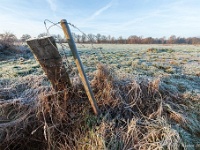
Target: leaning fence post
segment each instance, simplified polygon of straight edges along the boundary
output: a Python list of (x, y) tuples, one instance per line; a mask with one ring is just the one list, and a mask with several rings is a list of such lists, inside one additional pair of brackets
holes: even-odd
[(54, 38), (50, 36), (51, 37), (46, 37), (28, 40), (27, 43), (29, 46), (34, 55), (35, 59), (37, 60), (47, 76), (51, 83), (53, 88), (56, 92), (49, 95), (46, 95), (42, 100), (43, 105), (45, 112), (51, 119), (50, 123), (51, 122), (59, 122), (63, 120), (66, 116), (67, 105), (67, 101), (69, 96), (68, 90), (69, 91), (71, 87), (71, 84), (69, 76), (65, 67), (62, 61), (61, 55), (60, 55)]
[(83, 66), (78, 53), (77, 50), (76, 46), (71, 33), (70, 29), (66, 20), (64, 19), (62, 20), (61, 21), (61, 25), (63, 30), (69, 46), (72, 52), (73, 56), (75, 60), (76, 65), (78, 69), (79, 74), (84, 86), (86, 93), (91, 104), (94, 112), (97, 116), (99, 112), (97, 104), (93, 93), (88, 80), (86, 74), (85, 74)]
[(61, 91), (66, 89), (67, 88), (71, 87), (71, 83), (65, 67), (64, 66), (62, 62), (62, 59), (58, 51), (55, 41), (53, 37), (44, 37), (42, 38), (27, 40), (27, 43), (29, 46), (34, 55), (35, 58), (39, 63), (42, 68), (45, 72), (53, 87), (55, 91)]

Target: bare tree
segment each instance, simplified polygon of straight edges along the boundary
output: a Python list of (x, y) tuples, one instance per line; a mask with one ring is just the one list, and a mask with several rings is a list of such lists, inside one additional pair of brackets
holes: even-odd
[[(64, 42), (64, 38), (61, 38), (63, 37), (59, 34), (55, 35), (56, 34), (52, 35), (56, 42), (63, 43)], [(41, 34), (41, 36), (42, 36), (42, 35)]]
[(97, 43), (101, 43), (101, 34), (97, 33), (99, 34), (96, 35)]
[(111, 39), (111, 43), (114, 44), (115, 42), (115, 37), (112, 37)]
[(0, 41), (1, 49), (5, 49), (9, 48), (14, 45), (17, 40), (17, 38), (14, 34), (9, 32), (5, 32), (4, 34), (0, 34)]
[(82, 43), (86, 43), (86, 40), (87, 38), (85, 34), (84, 33), (81, 37), (81, 41)]
[(171, 35), (168, 40), (168, 44), (175, 44), (176, 42), (176, 36), (175, 35)]
[(88, 34), (88, 39), (90, 43), (94, 43), (95, 41), (95, 35), (91, 34)]
[(142, 43), (142, 37), (139, 37), (135, 35), (132, 35), (131, 37), (130, 35), (127, 41), (128, 44), (138, 44)]
[(166, 37), (165, 36), (161, 38), (160, 39), (162, 44), (166, 44)]
[(28, 34), (23, 34), (21, 38), (20, 38), (22, 42), (24, 42), (32, 37)]
[(47, 36), (47, 33), (40, 33), (38, 36), (38, 38), (42, 38), (41, 37)]
[(81, 42), (81, 35), (76, 35), (76, 42), (79, 43)]
[(110, 43), (111, 43), (111, 35), (108, 35), (107, 38), (107, 42)]
[(144, 39), (146, 45), (147, 44), (153, 44), (154, 43), (154, 39), (152, 37), (148, 37)]
[(119, 44), (126, 44), (126, 39), (122, 39), (124, 38), (121, 36), (119, 36), (118, 41)]
[(107, 37), (104, 35), (102, 35), (101, 38), (102, 43), (107, 43)]
[(61, 38), (63, 37), (59, 34), (58, 33), (57, 38), (60, 43), (63, 43), (65, 40), (65, 38)]

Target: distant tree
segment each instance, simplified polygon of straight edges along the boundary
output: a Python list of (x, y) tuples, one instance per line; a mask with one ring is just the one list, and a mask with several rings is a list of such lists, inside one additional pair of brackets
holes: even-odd
[(122, 36), (119, 36), (118, 40), (118, 44), (123, 44), (123, 42), (124, 40)]
[(97, 33), (99, 34), (96, 35), (97, 43), (101, 43), (101, 34)]
[(47, 33), (40, 33), (38, 36), (38, 38), (42, 38), (41, 37), (47, 36)]
[(20, 38), (22, 42), (24, 42), (32, 37), (28, 34), (23, 34), (21, 38)]
[(162, 43), (161, 39), (157, 38), (152, 38), (153, 40), (153, 44), (161, 44)]
[(81, 35), (76, 35), (76, 42), (79, 43), (81, 42)]
[[(56, 34), (50, 36), (54, 36), (52, 37), (54, 38), (56, 42), (61, 43), (65, 42), (64, 41), (64, 40), (60, 34), (54, 35)], [(43, 37), (42, 34), (41, 37)]]
[(177, 37), (176, 40), (176, 44), (181, 44), (186, 43), (185, 38)]
[(87, 37), (88, 37), (88, 41), (91, 43), (94, 43), (95, 41), (95, 35), (91, 34), (88, 34)]
[(104, 35), (102, 35), (101, 38), (101, 42), (103, 43), (107, 43), (107, 37)]
[(171, 35), (168, 40), (168, 44), (176, 44), (176, 36), (175, 35)]
[(154, 43), (154, 39), (151, 37), (147, 37), (146, 39), (145, 37), (146, 43), (144, 44), (153, 44)]
[(115, 38), (116, 37), (112, 37), (111, 39), (111, 43), (114, 44), (116, 43)]
[(186, 39), (185, 40), (186, 44), (192, 44), (192, 38), (191, 37)]
[(82, 43), (86, 43), (86, 40), (87, 38), (85, 34), (84, 33), (81, 37), (81, 41)]
[(195, 37), (193, 37), (192, 40), (192, 44), (197, 45), (195, 44), (200, 44), (200, 39)]
[(108, 35), (107, 38), (107, 42), (110, 43), (111, 43), (111, 35)]
[(161, 43), (162, 44), (166, 44), (166, 37), (165, 36), (161, 38), (160, 37)]
[(1, 49), (5, 49), (9, 48), (14, 45), (17, 40), (17, 38), (14, 34), (9, 32), (4, 32), (6, 33), (0, 34), (0, 41)]
[(57, 38), (60, 43), (62, 43), (66, 40), (63, 38), (61, 38), (63, 37), (59, 34), (57, 34)]
[(128, 44), (138, 44), (142, 43), (142, 38), (135, 35), (132, 35), (131, 37), (130, 35), (127, 41)]

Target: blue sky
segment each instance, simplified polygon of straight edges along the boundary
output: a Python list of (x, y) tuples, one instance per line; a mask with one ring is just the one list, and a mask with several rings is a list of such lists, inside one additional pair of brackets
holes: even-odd
[[(35, 38), (40, 33), (46, 32), (43, 21), (48, 19), (54, 22), (58, 22), (62, 19), (65, 19), (78, 27), (87, 34), (91, 33), (95, 34), (99, 33), (105, 35), (111, 35), (117, 37), (121, 36), (126, 38), (132, 35), (147, 37), (160, 37), (174, 35), (184, 37), (191, 37), (196, 36), (200, 37), (200, 0), (0, 0), (0, 33), (8, 31), (13, 33), (20, 37), (24, 34), (29, 34)], [(62, 30), (54, 26), (50, 31), (51, 34), (62, 34)], [(72, 29), (73, 32), (81, 34), (76, 29)]]

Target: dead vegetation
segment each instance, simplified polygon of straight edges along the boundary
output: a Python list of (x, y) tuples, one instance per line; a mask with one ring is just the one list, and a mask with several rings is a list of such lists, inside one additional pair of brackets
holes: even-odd
[(32, 54), (30, 54), (30, 51), (26, 45), (22, 45), (22, 44), (13, 33), (8, 32), (4, 32), (6, 33), (0, 34), (0, 61), (4, 61), (6, 60), (15, 58), (16, 59), (20, 59), (20, 58), (24, 59), (23, 56), (28, 57), (32, 56)]
[(179, 93), (178, 90), (173, 90), (164, 83), (162, 77), (152, 81), (145, 79), (132, 79), (124, 77), (118, 77), (113, 71), (101, 64), (98, 64), (97, 69), (93, 76), (91, 83), (101, 114), (98, 116), (93, 115), (92, 110), (79, 78), (75, 78), (73, 84), (73, 88), (57, 93), (52, 90), (46, 82), (47, 79), (43, 76), (28, 76), (23, 78), (19, 81), (11, 81), (1, 80), (0, 87), (0, 149), (58, 149), (62, 150), (69, 149), (109, 149), (113, 150), (120, 149), (140, 149), (144, 150), (149, 149), (187, 149), (188, 145), (194, 149), (199, 149), (200, 138), (199, 97), (195, 100), (190, 96)]

